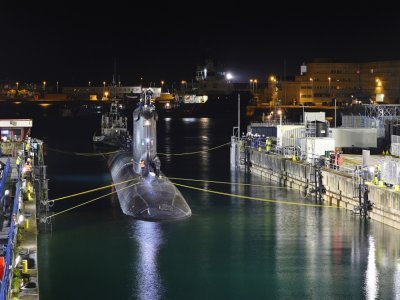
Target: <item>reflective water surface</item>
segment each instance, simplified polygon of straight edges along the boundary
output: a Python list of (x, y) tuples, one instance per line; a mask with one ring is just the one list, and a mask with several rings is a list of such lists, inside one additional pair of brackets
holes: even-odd
[[(179, 187), (194, 213), (192, 217), (181, 222), (153, 223), (134, 220), (122, 214), (115, 194), (78, 209), (58, 216), (54, 219), (53, 232), (39, 235), (40, 299), (400, 299), (400, 232), (373, 221), (366, 221), (343, 210), (263, 202), (237, 198), (229, 194), (237, 194), (292, 202), (313, 203), (298, 191), (281, 188), (275, 183), (262, 181), (257, 175), (231, 172), (229, 165), (229, 145), (212, 151), (189, 155), (161, 156), (163, 172), (170, 177), (261, 184), (265, 186), (235, 185), (174, 180), (187, 185), (224, 192), (225, 196)], [(221, 145), (229, 141), (235, 119), (172, 119), (159, 119), (158, 145), (160, 153), (189, 153)], [(62, 154), (49, 149), (46, 158), (50, 180), (50, 199), (112, 183), (103, 157), (83, 157)], [(92, 151), (90, 139), (100, 120), (96, 118), (50, 121), (45, 118), (34, 120), (33, 135), (45, 139), (50, 148), (78, 152)], [(111, 189), (57, 203), (55, 209), (60, 210), (110, 192)]]

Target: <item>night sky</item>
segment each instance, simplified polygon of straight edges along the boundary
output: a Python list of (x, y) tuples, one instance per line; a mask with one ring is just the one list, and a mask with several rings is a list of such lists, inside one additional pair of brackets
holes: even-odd
[[(111, 1), (106, 5), (96, 2), (89, 5), (86, 1), (77, 1), (43, 3), (30, 1), (29, 4), (6, 4), (0, 10), (0, 26), (2, 34), (0, 52), (0, 79), (36, 82), (46, 80), (49, 84), (57, 80), (63, 85), (86, 85), (89, 80), (98, 85), (104, 80), (111, 81), (115, 57), (117, 62), (117, 71), (123, 84), (132, 84), (140, 82), (140, 77), (144, 78), (143, 83), (166, 81), (167, 84), (176, 81), (193, 79), (197, 65), (201, 64), (206, 57), (212, 57), (216, 63), (233, 73), (237, 82), (248, 82), (249, 78), (258, 78), (263, 82), (269, 73), (282, 74), (286, 60), (286, 75), (297, 75), (302, 62), (309, 62), (316, 58), (331, 58), (354, 61), (390, 59), (400, 59), (400, 14), (388, 13), (388, 8), (382, 11), (380, 3), (376, 2), (376, 7), (361, 9), (367, 2), (361, 2), (351, 6), (347, 3), (330, 2), (318, 3), (303, 2), (297, 7), (288, 4), (280, 6), (263, 1), (264, 9), (260, 4), (247, 2), (239, 6), (232, 3), (226, 5), (224, 10), (217, 2), (188, 2), (179, 5), (168, 1), (161, 5), (153, 2), (142, 3), (134, 1)], [(341, 8), (329, 10), (329, 5)]]

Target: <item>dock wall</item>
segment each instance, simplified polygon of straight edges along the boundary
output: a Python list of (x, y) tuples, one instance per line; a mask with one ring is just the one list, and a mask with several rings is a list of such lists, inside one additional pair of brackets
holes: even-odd
[[(310, 163), (293, 161), (289, 158), (277, 155), (269, 155), (262, 151), (258, 151), (254, 149), (250, 149), (250, 158), (251, 164), (250, 169), (252, 173), (257, 174), (268, 180), (279, 182), (281, 185), (300, 190), (306, 193), (312, 188), (314, 183), (312, 177), (314, 171)], [(358, 206), (358, 198), (353, 198), (354, 192), (352, 175), (344, 173), (331, 169), (323, 168), (323, 183), (326, 189), (326, 193), (324, 196), (324, 202), (328, 205), (332, 205), (344, 208), (348, 210), (353, 210), (355, 206)], [(369, 198), (374, 205), (373, 210), (368, 213), (371, 219), (375, 220), (398, 229), (400, 229), (400, 193), (386, 187), (379, 187), (375, 185), (369, 184)], [(244, 165), (239, 166), (244, 169)]]

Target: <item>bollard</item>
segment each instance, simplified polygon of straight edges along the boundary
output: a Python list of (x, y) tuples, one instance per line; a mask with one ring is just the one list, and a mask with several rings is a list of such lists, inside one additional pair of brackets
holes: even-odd
[(25, 260), (20, 261), (22, 262), (22, 273), (26, 273), (24, 274), (28, 273), (28, 262), (29, 261)]
[(29, 229), (29, 219), (25, 219), (25, 223), (24, 226), (25, 230)]

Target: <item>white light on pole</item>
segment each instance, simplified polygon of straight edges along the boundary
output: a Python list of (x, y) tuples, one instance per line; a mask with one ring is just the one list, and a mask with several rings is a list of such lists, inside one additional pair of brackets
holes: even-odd
[(335, 111), (334, 115), (335, 121), (334, 119), (335, 129), (336, 127), (336, 99), (335, 97), (334, 102), (335, 108), (334, 113)]
[(236, 167), (238, 167), (239, 166), (240, 156), (239, 143), (240, 145), (240, 131), (241, 133), (240, 124), (240, 94), (238, 94), (238, 125), (237, 142), (236, 147), (237, 145), (236, 154), (237, 152), (236, 163)]
[(329, 86), (328, 84), (329, 88), (328, 91), (329, 97), (329, 101), (331, 101), (331, 77), (328, 77), (328, 82)]
[(282, 111), (280, 110), (278, 110), (278, 114), (280, 118), (280, 126), (282, 126)]

